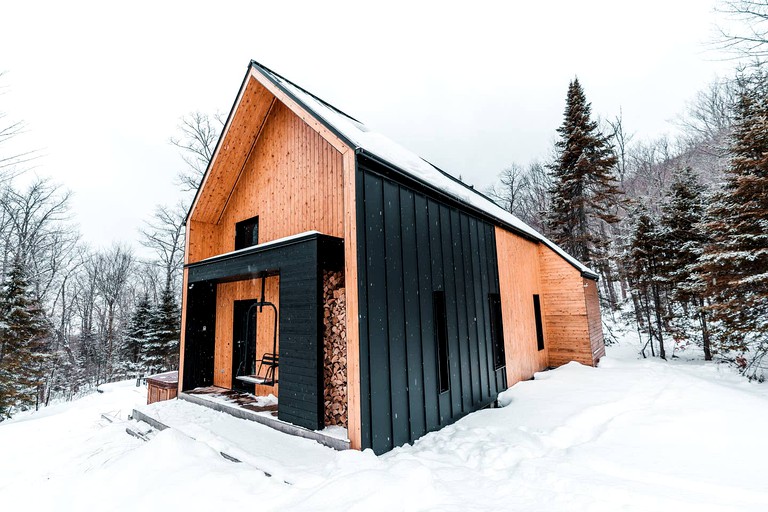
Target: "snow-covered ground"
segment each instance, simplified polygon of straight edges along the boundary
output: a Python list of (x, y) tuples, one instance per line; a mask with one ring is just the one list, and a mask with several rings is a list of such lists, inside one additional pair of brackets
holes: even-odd
[[(425, 436), (415, 444), (376, 458), (371, 452), (336, 452), (307, 440), (290, 437), (267, 428), (192, 405), (169, 402), (158, 408), (171, 423), (191, 414), (195, 420), (164, 431), (146, 443), (125, 434), (126, 425), (101, 420), (101, 413), (116, 413), (125, 418), (132, 408), (145, 402), (145, 391), (129, 382), (103, 386), (104, 392), (0, 423), (0, 509), (5, 510), (261, 510), (514, 510), (763, 511), (768, 510), (768, 482), (765, 466), (768, 456), (768, 385), (748, 382), (724, 366), (681, 359), (669, 362), (637, 359), (637, 346), (629, 341), (611, 348), (597, 370), (573, 363), (512, 387), (499, 398), (506, 407), (478, 412), (439, 432)], [(221, 450), (239, 457), (243, 463), (233, 463), (218, 455)]]

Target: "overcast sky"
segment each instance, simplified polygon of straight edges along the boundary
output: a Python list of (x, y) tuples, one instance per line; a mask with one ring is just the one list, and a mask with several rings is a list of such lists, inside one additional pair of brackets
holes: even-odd
[(708, 45), (723, 17), (714, 12), (715, 0), (576, 1), (522, 2), (409, 2), (381, 1), (378, 8), (363, 2), (125, 2), (117, 9), (114, 2), (16, 2), (3, 5), (0, 17), (0, 71), (6, 71), (0, 110), (26, 122), (29, 130), (16, 144), (42, 149), (34, 173), (52, 178), (75, 194), (71, 203), (85, 240), (97, 246), (136, 240), (138, 228), (158, 203), (175, 203), (179, 197), (173, 178), (182, 165), (177, 149), (167, 142), (176, 132), (179, 118), (192, 110), (229, 112), (250, 59), (259, 61), (450, 172), (482, 188), (505, 166), (547, 156), (562, 116), (568, 81), (578, 75), (596, 115), (612, 118), (622, 109), (626, 128), (642, 139), (673, 131), (671, 122), (696, 92), (717, 76), (728, 75), (734, 64), (719, 57)]

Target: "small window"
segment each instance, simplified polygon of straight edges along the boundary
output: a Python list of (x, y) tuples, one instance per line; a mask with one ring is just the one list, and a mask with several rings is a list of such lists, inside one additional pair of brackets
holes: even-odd
[(256, 245), (258, 244), (258, 216), (236, 223), (235, 232), (235, 250), (237, 250)]
[(502, 315), (500, 295), (493, 293), (489, 295), (491, 327), (491, 335), (493, 344), (494, 368), (498, 370), (506, 365), (505, 356)]
[(437, 351), (438, 365), (438, 373), (439, 389), (440, 393), (447, 392), (450, 386), (449, 381), (448, 347), (447, 332), (447, 323), (445, 291), (433, 291), (433, 305), (436, 347)]
[(544, 339), (542, 321), (540, 302), (540, 297), (536, 294), (533, 295), (534, 308), (536, 331), (538, 351), (544, 350)]

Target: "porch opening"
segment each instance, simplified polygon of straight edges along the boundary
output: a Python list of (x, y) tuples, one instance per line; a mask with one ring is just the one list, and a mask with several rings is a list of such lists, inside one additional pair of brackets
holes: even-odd
[(248, 405), (245, 409), (269, 407), (260, 413), (277, 413), (277, 420), (315, 431), (327, 427), (345, 428), (347, 423), (345, 310), (343, 272), (343, 240), (314, 232), (303, 234), (254, 246), (189, 265), (186, 304), (187, 319), (184, 344), (182, 390), (188, 390), (206, 402), (224, 400), (235, 406)]

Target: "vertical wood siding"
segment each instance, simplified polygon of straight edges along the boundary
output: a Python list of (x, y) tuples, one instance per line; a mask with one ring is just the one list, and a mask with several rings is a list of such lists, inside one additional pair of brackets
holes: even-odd
[[(194, 216), (190, 226), (191, 236), (189, 254), (189, 263), (234, 250), (235, 223), (259, 215), (259, 239), (260, 243), (311, 230), (338, 237), (344, 237), (342, 155), (282, 103), (276, 102), (271, 110), (253, 150), (242, 168), (242, 172), (230, 192), (221, 216), (214, 222), (200, 222)], [(253, 123), (241, 129), (257, 131), (260, 125)], [(238, 173), (240, 169), (234, 162), (230, 173)]]
[[(226, 388), (232, 388), (233, 326), (234, 302), (238, 300), (255, 299), (260, 299), (261, 293), (261, 278), (221, 283), (217, 284), (216, 325), (215, 363), (214, 385)], [(263, 313), (257, 313), (257, 332), (256, 359), (260, 358), (265, 352), (272, 352), (273, 338), (273, 313), (271, 308), (264, 308)], [(265, 289), (266, 300), (275, 304), (280, 312), (279, 297), (279, 276), (274, 276), (266, 278)], [(278, 385), (272, 386), (255, 385), (255, 391), (256, 395), (266, 395), (271, 393), (278, 397)], [(278, 317), (278, 350), (279, 348), (279, 321)]]
[(496, 226), (496, 238), (499, 267), (499, 278), (503, 320), (507, 378), (509, 386), (522, 380), (530, 379), (535, 372), (543, 370), (548, 366), (549, 339), (545, 328), (544, 337), (544, 350), (538, 351), (533, 300), (533, 294), (541, 294), (538, 245)]
[(213, 159), (214, 164), (205, 178), (198, 197), (194, 205), (192, 220), (210, 223), (216, 222), (231, 190), (239, 177), (242, 166), (259, 135), (260, 130), (274, 102), (274, 97), (267, 89), (255, 80), (247, 80), (247, 86), (242, 89), (236, 101), (236, 107), (229, 125), (225, 127), (226, 136), (219, 145)]

